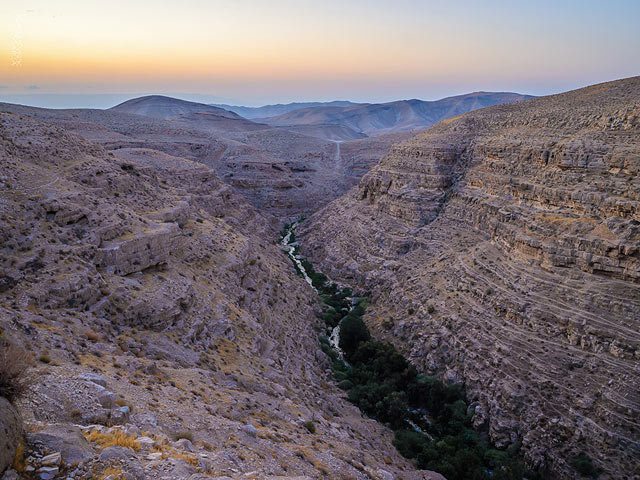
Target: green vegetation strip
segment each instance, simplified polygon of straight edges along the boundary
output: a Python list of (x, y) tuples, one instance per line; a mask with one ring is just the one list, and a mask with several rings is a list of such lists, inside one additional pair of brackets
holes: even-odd
[[(519, 454), (519, 445), (513, 444), (504, 451), (493, 448), (486, 433), (475, 430), (472, 425), (473, 410), (469, 407), (463, 387), (444, 383), (436, 377), (420, 374), (391, 344), (374, 340), (362, 319), (366, 308), (366, 299), (358, 298), (353, 306), (351, 290), (329, 282), (325, 275), (315, 270), (310, 262), (302, 260), (302, 265), (323, 300), (323, 317), (328, 333), (340, 324), (340, 348), (344, 354), (344, 361), (331, 346), (327, 336), (320, 336), (321, 348), (332, 360), (332, 370), (339, 387), (348, 392), (348, 399), (367, 415), (390, 426), (395, 432), (394, 445), (403, 456), (413, 460), (418, 468), (431, 470), (441, 473), (449, 480), (533, 480), (541, 478), (540, 474), (527, 469)], [(592, 469), (590, 459), (582, 453), (574, 466), (580, 473), (596, 477), (599, 472)]]

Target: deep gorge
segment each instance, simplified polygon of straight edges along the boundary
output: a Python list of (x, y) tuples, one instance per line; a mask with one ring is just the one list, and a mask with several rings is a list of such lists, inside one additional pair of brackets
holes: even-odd
[[(295, 234), (300, 220), (284, 226), (279, 242), (291, 260), (297, 273), (307, 281), (319, 295), (322, 303), (322, 317), (327, 331), (318, 337), (322, 350), (330, 359), (333, 376), (339, 387), (347, 392), (348, 397), (363, 413), (389, 426), (395, 433), (394, 445), (402, 455), (414, 461), (418, 468), (432, 470), (442, 474), (449, 480), (486, 480), (490, 479), (511, 480), (547, 478), (544, 472), (534, 472), (527, 469), (516, 444), (500, 451), (491, 445), (486, 431), (473, 429), (473, 410), (469, 405), (462, 385), (446, 384), (437, 378), (421, 374), (389, 343), (374, 339), (362, 319), (367, 305), (367, 298), (355, 296), (350, 287), (330, 282), (326, 275), (316, 270), (309, 261), (300, 256)], [(583, 471), (596, 478), (599, 473), (586, 456), (586, 466)], [(335, 338), (340, 339), (338, 344), (331, 342)]]

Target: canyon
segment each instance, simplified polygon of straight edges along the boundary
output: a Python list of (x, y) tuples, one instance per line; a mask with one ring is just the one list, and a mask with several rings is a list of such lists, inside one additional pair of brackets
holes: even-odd
[(418, 471), (392, 448), (390, 432), (348, 403), (326, 373), (327, 361), (317, 342), (318, 306), (314, 291), (294, 272), (286, 256), (276, 244), (277, 230), (206, 165), (157, 151), (121, 156), (66, 130), (56, 122), (44, 122), (6, 111), (0, 114), (0, 242), (3, 254), (0, 263), (0, 346), (16, 360), (24, 350), (32, 355), (27, 391), (10, 406), (0, 403), (2, 427), (12, 442), (23, 426), (13, 419), (19, 411), (26, 435), (13, 460), (0, 455), (1, 467), (14, 466), (2, 478), (111, 478), (142, 479), (267, 478), (442, 479), (434, 472)]
[(604, 479), (639, 478), (640, 436), (640, 76), (546, 97), (480, 92), (433, 102), (403, 101), (389, 104), (277, 105), (251, 111), (196, 103), (157, 95), (137, 98), (108, 109), (43, 109), (0, 102), (0, 348), (31, 356), (27, 392), (0, 409), (25, 436), (14, 461), (0, 456), (0, 468), (14, 466), (7, 478), (191, 479), (290, 478), (443, 480), (442, 474), (418, 468), (394, 449), (392, 429), (359, 412), (332, 378), (331, 363), (318, 340), (325, 332), (322, 301), (306, 275), (301, 279), (291, 262), (294, 242), (277, 245), (281, 226), (307, 216), (297, 228), (299, 252), (333, 280), (368, 298), (364, 321), (375, 339), (392, 343), (419, 372), (465, 388), (475, 427), (499, 449), (518, 448), (529, 465), (547, 478), (580, 478), (571, 461), (587, 454)]

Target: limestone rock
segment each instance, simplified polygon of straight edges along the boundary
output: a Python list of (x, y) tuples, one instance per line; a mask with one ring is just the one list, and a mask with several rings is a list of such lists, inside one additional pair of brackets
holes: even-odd
[[(123, 471), (123, 478), (189, 478), (197, 469), (238, 477), (253, 471), (257, 479), (282, 476), (317, 478), (329, 469), (359, 478), (362, 473), (347, 460), (354, 454), (372, 469), (382, 468), (399, 478), (401, 472), (415, 469), (393, 449), (390, 430), (363, 416), (348, 403), (317, 361), (318, 297), (300, 277), (277, 245), (278, 234), (274, 219), (262, 216), (228, 185), (220, 182), (212, 168), (192, 160), (201, 158), (214, 163), (227, 145), (231, 154), (247, 147), (237, 140), (224, 145), (209, 134), (191, 130), (138, 116), (99, 111), (55, 111), (2, 104), (0, 115), (0, 278), (12, 277), (0, 283), (0, 328), (4, 337), (31, 347), (41, 360), (34, 368), (35, 381), (18, 405), (22, 416), (34, 429), (27, 444), (28, 475), (37, 478), (38, 459), (59, 451), (62, 456), (58, 477), (83, 478), (114, 475), (109, 468)], [(259, 204), (266, 201), (252, 188), (269, 184), (273, 195), (272, 211), (293, 211), (309, 201), (297, 190), (295, 203), (285, 187), (300, 184), (299, 178), (270, 165), (288, 160), (265, 159), (249, 148), (228, 170), (240, 169), (237, 177), (254, 178), (245, 191)], [(48, 430), (58, 424), (82, 425), (86, 438), (71, 442), (79, 464), (72, 470), (60, 434)], [(188, 429), (199, 439), (192, 452), (175, 448), (167, 434)], [(318, 429), (316, 435), (300, 435), (300, 418), (332, 419), (333, 429)], [(346, 185), (326, 184), (311, 199), (333, 195)], [(314, 160), (315, 164), (335, 158), (336, 144), (320, 144), (328, 149)], [(148, 454), (149, 441), (135, 442), (145, 432), (159, 451)], [(121, 455), (112, 449), (121, 444), (141, 447)], [(160, 140), (150, 142), (170, 153), (149, 149), (144, 137)], [(117, 404), (106, 409), (108, 392), (114, 392)], [(101, 146), (69, 130), (100, 139)], [(326, 442), (327, 451), (318, 451), (318, 441)], [(343, 174), (332, 171), (319, 182)], [(190, 154), (215, 143), (206, 153)], [(121, 410), (120, 404), (134, 406), (134, 411)], [(270, 185), (275, 171), (280, 178)], [(255, 425), (245, 434), (243, 426)]]
[(55, 478), (58, 474), (59, 472), (59, 467), (45, 466), (46, 467), (42, 467), (37, 470), (38, 474), (38, 478), (41, 480), (51, 480)]
[(2, 472), (8, 467), (12, 465), (15, 457), (16, 450), (23, 438), (23, 430), (22, 421), (18, 412), (5, 398), (0, 397), (0, 472)]
[(50, 452), (59, 453), (62, 463), (66, 465), (71, 465), (84, 462), (94, 456), (95, 450), (82, 434), (81, 430), (77, 426), (62, 424), (54, 424), (46, 427), (41, 431), (27, 435), (28, 444), (41, 446), (45, 452)]
[(60, 452), (57, 452), (47, 455), (40, 460), (40, 464), (44, 466), (56, 466), (60, 464), (62, 459), (61, 454)]

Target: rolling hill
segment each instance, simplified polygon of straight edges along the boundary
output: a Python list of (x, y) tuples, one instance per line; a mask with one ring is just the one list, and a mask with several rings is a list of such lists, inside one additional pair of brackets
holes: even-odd
[(311, 107), (292, 111), (275, 117), (258, 119), (257, 120), (271, 125), (285, 127), (293, 126), (339, 124), (369, 136), (426, 128), (442, 120), (485, 107), (533, 98), (532, 96), (505, 92), (477, 92), (463, 95), (450, 97), (435, 101), (403, 100), (378, 104), (358, 104), (345, 107), (329, 106)]
[(156, 95), (150, 95), (131, 99), (109, 109), (123, 113), (127, 113), (168, 119), (182, 115), (197, 113), (205, 113), (214, 114), (222, 117), (239, 119), (241, 117), (235, 113), (213, 106), (200, 103), (187, 101), (171, 97)]

